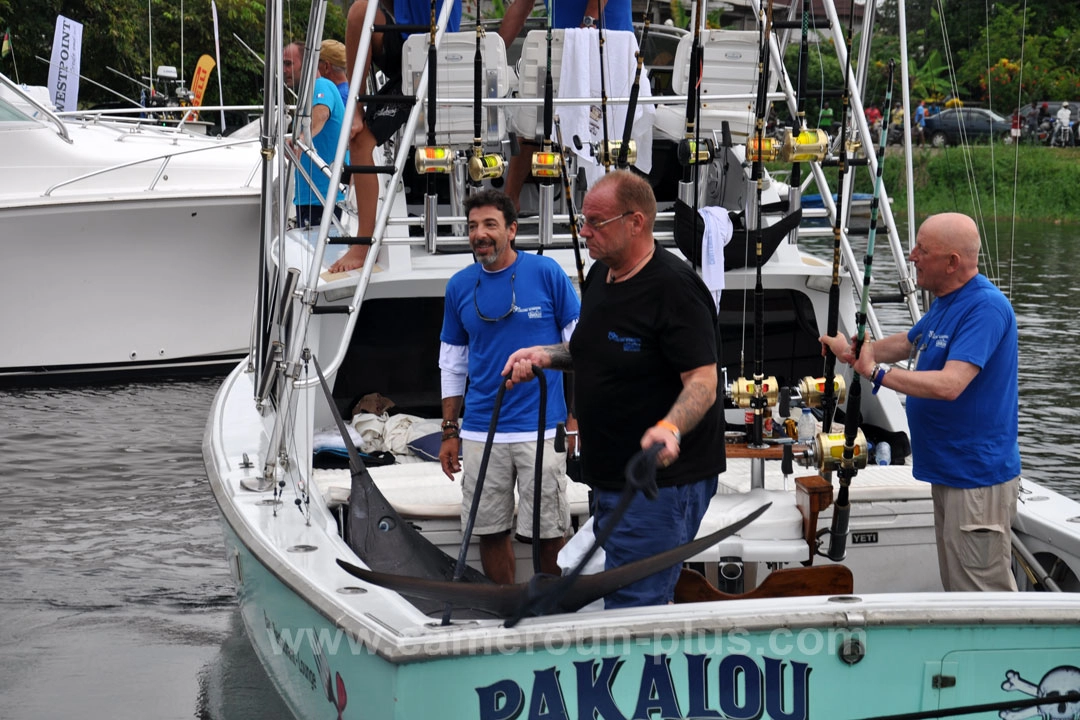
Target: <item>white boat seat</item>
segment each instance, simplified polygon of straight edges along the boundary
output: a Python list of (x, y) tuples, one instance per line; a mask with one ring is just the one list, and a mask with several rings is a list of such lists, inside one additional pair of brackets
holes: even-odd
[[(518, 77), (517, 93), (520, 98), (543, 99), (545, 94), (547, 53), (547, 30), (532, 30), (526, 36), (518, 66)], [(543, 105), (521, 105), (510, 111), (510, 126), (520, 137), (540, 142), (543, 138)], [(554, 97), (558, 97), (565, 30), (555, 28), (552, 32), (551, 65)], [(565, 142), (570, 142), (569, 138), (564, 137)]]
[[(759, 33), (755, 30), (732, 30), (715, 29), (702, 31), (703, 65), (701, 92), (707, 95), (725, 95), (755, 93), (758, 87)], [(743, 144), (754, 130), (755, 100), (702, 101), (700, 115), (700, 129), (703, 137), (719, 137), (723, 121), (728, 121), (733, 143)], [(654, 130), (662, 136), (676, 141), (684, 138), (686, 130), (686, 105), (657, 105)], [(675, 95), (687, 95), (689, 88), (689, 68), (694, 36), (686, 35), (679, 42), (674, 63), (672, 90)], [(775, 90), (775, 80), (770, 90)]]
[[(473, 98), (475, 94), (475, 67), (476, 33), (471, 31), (445, 33), (437, 51), (437, 79), (436, 102), (440, 98)], [(481, 44), (483, 88), (484, 97), (503, 98), (510, 94), (512, 86), (503, 40), (495, 33), (486, 33)], [(453, 146), (472, 145), (474, 138), (474, 125), (473, 106), (471, 102), (465, 105), (459, 104), (439, 103), (436, 122), (436, 144)], [(402, 67), (403, 87), (416, 90), (428, 57), (429, 36), (423, 32), (407, 37), (402, 52)], [(500, 142), (506, 135), (505, 109), (494, 106), (484, 106), (482, 120), (482, 136), (485, 144)], [(426, 115), (428, 104), (425, 99), (420, 121), (417, 126), (414, 144), (427, 145), (427, 124)]]
[[(398, 465), (391, 465), (372, 469), (379, 489), (402, 517), (413, 519), (434, 518), (459, 518), (461, 509), (462, 497), (460, 482), (449, 480), (442, 471), (440, 464), (433, 462), (411, 462)], [(351, 472), (347, 469), (314, 469), (312, 475), (313, 481), (330, 507), (347, 504), (351, 490)], [(571, 516), (588, 516), (588, 486), (567, 479), (567, 492)]]
[(732, 494), (718, 494), (712, 498), (696, 537), (705, 536), (739, 520), (767, 502), (773, 503), (764, 514), (739, 532), (689, 559), (688, 562), (717, 562), (726, 557), (736, 557), (749, 562), (803, 562), (809, 558), (809, 547), (803, 537), (802, 516), (795, 504), (795, 494), (791, 492), (756, 489), (744, 493)]

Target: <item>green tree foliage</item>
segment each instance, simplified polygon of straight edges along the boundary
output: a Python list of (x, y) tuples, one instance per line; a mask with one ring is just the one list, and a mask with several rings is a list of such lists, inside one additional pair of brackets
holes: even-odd
[[(0, 28), (10, 28), (14, 52), (0, 63), (0, 70), (9, 76), (27, 84), (46, 85), (49, 66), (35, 57), (50, 59), (56, 17), (61, 14), (84, 25), (81, 68), (80, 104), (85, 106), (117, 100), (116, 96), (93, 83), (98, 83), (129, 98), (139, 99), (140, 84), (160, 65), (174, 65), (188, 84), (200, 55), (216, 56), (211, 0), (46, 0), (32, 3), (28, 0), (0, 0)], [(262, 56), (264, 49), (265, 3), (261, 0), (215, 0), (218, 16), (224, 105), (260, 104), (262, 91)], [(305, 39), (311, 0), (299, 0), (286, 4), (285, 33), (288, 39)], [(324, 36), (344, 40), (345, 12), (342, 3), (328, 5)], [(222, 104), (215, 75), (207, 88), (203, 104)], [(253, 55), (243, 44), (247, 44), (258, 56)]]

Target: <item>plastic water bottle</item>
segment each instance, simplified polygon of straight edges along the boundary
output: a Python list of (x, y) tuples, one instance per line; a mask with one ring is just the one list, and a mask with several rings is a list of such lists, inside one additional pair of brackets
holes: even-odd
[(798, 422), (798, 442), (801, 444), (807, 444), (812, 442), (816, 434), (817, 430), (816, 420), (810, 408), (804, 408), (801, 416)]
[(879, 465), (891, 465), (891, 447), (889, 443), (885, 441), (880, 441), (875, 447), (875, 453), (876, 463)]

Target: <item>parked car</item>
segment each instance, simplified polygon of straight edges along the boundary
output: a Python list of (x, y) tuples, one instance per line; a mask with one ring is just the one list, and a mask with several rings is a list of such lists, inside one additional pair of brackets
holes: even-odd
[(1006, 142), (1011, 142), (1010, 132), (1011, 124), (1009, 120), (988, 109), (961, 107), (946, 109), (926, 119), (925, 130), (926, 136), (934, 147), (942, 147), (946, 145), (957, 145), (962, 143), (987, 142), (997, 139)]

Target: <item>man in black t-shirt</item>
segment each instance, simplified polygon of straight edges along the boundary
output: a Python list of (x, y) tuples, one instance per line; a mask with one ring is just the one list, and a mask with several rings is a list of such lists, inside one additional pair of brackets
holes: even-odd
[[(660, 444), (658, 476), (660, 497), (652, 502), (639, 494), (605, 546), (606, 568), (617, 567), (692, 540), (717, 486), (717, 475), (725, 469), (722, 406), (717, 396), (719, 348), (715, 307), (711, 294), (689, 265), (657, 244), (652, 236), (657, 204), (649, 183), (628, 171), (606, 174), (584, 197), (581, 233), (595, 262), (583, 286), (581, 316), (569, 344), (528, 348), (513, 353), (503, 372), (512, 372), (511, 383), (532, 379), (532, 366), (575, 371), (574, 398), (581, 440), (583, 481), (594, 489), (595, 523), (602, 528), (619, 500), (626, 463), (638, 450)], [(675, 566), (608, 595), (604, 605), (609, 608), (671, 603), (680, 567)]]

